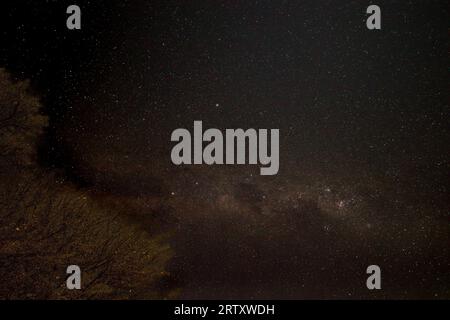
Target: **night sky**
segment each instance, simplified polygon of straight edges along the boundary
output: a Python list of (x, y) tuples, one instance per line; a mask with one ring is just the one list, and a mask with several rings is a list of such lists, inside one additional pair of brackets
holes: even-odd
[[(168, 227), (174, 230), (172, 242), (176, 255), (169, 267), (182, 287), (182, 298), (450, 298), (449, 152), (448, 63), (448, 3), (444, 1), (146, 1), (76, 1), (2, 1), (0, 64), (19, 79), (30, 79), (50, 118), (50, 126), (40, 149), (41, 166), (57, 170), (68, 180), (95, 194), (138, 199), (140, 203), (162, 201), (167, 205)], [(202, 120), (204, 128), (280, 128), (280, 170), (277, 176), (260, 176), (258, 166), (174, 166), (170, 159), (170, 132), (183, 127), (192, 130), (193, 120)], [(377, 263), (383, 271), (382, 290), (373, 293), (365, 288), (366, 266)], [(382, 9), (382, 30), (366, 29), (366, 7), (375, 3)], [(82, 30), (66, 30), (67, 5), (78, 4), (82, 12)]]

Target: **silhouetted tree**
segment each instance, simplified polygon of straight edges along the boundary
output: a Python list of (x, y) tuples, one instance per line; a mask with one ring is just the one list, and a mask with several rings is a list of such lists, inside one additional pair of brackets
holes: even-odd
[(13, 82), (8, 74), (4, 69), (0, 68), (0, 145), (2, 157), (9, 156), (11, 160), (15, 160), (23, 164), (31, 164), (34, 159), (36, 152), (36, 145), (37, 140), (44, 130), (48, 122), (48, 118), (40, 113), (41, 105), (38, 98), (30, 94), (29, 81), (21, 81)]
[[(0, 69), (0, 144), (1, 152), (0, 167), (0, 298), (50, 298), (55, 299), (78, 298), (163, 298), (158, 280), (168, 278), (164, 268), (172, 253), (169, 247), (160, 239), (150, 235), (143, 229), (131, 224), (121, 213), (127, 208), (110, 206), (106, 208), (86, 192), (81, 191), (51, 171), (39, 167), (36, 161), (36, 144), (49, 120), (40, 113), (39, 99), (30, 94), (28, 81), (14, 83), (4, 69)], [(79, 265), (82, 271), (82, 290), (67, 290), (66, 285), (66, 267), (72, 264)]]

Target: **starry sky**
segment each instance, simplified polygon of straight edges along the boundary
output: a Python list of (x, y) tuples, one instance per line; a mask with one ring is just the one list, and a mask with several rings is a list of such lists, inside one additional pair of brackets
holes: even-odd
[[(70, 31), (65, 27), (67, 1), (5, 1), (1, 15), (6, 27), (1, 30), (0, 64), (19, 78), (29, 78), (42, 99), (51, 123), (40, 151), (41, 165), (63, 171), (68, 180), (84, 188), (113, 197), (127, 197), (151, 202), (157, 199), (167, 204), (167, 223), (176, 230), (172, 243), (177, 253), (170, 269), (183, 287), (182, 298), (449, 298), (449, 193), (448, 22), (447, 1), (375, 1), (382, 9), (382, 30), (371, 31), (366, 28), (366, 9), (372, 1), (143, 1), (75, 1), (82, 9), (82, 30)], [(174, 166), (170, 160), (170, 133), (177, 128), (192, 128), (193, 120), (202, 120), (205, 128), (280, 128), (280, 170), (277, 176), (261, 177), (254, 166)], [(386, 273), (381, 292), (369, 292), (365, 287), (365, 267), (377, 263)]]

